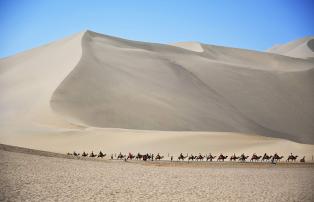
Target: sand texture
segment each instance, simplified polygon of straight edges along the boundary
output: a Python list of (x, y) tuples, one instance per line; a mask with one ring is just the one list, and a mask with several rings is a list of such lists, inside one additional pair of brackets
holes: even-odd
[(0, 150), (1, 159), (0, 164), (0, 201), (278, 201), (313, 201), (314, 173), (313, 166), (293, 167), (280, 167), (256, 168), (248, 166), (244, 168), (230, 167), (197, 168), (189, 167), (166, 167), (146, 166), (134, 163), (127, 163), (119, 161), (86, 161), (42, 156), (11, 152)]

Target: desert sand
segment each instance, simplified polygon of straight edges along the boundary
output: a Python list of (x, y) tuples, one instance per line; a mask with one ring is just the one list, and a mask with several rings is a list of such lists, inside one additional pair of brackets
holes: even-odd
[(299, 58), (303, 58), (305, 59), (314, 57), (314, 37), (304, 37), (304, 38), (293, 41), (286, 44), (276, 45), (269, 49), (268, 52), (273, 53), (279, 54), (292, 57)]
[[(10, 151), (4, 151), (3, 145), (0, 149), (1, 162), (0, 167), (0, 201), (7, 201), (286, 201), (313, 201), (314, 171), (314, 164), (306, 164), (294, 163), (289, 166), (271, 165), (259, 166), (249, 163), (242, 167), (233, 166), (239, 163), (229, 165), (222, 163), (203, 163), (211, 166), (184, 166), (188, 163), (171, 163), (171, 167), (167, 166), (161, 166), (162, 162), (157, 166), (148, 162), (144, 163), (103, 160), (92, 160), (86, 161), (73, 159), (50, 157), (44, 156), (46, 152), (39, 152), (33, 151), (32, 154), (18, 153)], [(19, 152), (25, 151), (20, 148)]]
[[(203, 44), (196, 42), (183, 42), (172, 45), (149, 43), (128, 40), (100, 34), (90, 31), (85, 31), (61, 40), (0, 60), (0, 143), (62, 153), (76, 151), (89, 150), (111, 152), (159, 152), (176, 154), (180, 152), (225, 153), (279, 153), (285, 156), (291, 152), (300, 156), (306, 155), (308, 159), (314, 154), (314, 89), (314, 67), (312, 59), (289, 57), (277, 53), (261, 52)], [(311, 50), (312, 38), (302, 39), (302, 48)]]

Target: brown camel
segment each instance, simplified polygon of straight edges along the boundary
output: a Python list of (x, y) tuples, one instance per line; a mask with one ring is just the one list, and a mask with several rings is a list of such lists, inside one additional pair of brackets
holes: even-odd
[(211, 161), (216, 158), (216, 156), (212, 156), (211, 152), (206, 158), (207, 162), (209, 159)]
[(133, 160), (135, 157), (136, 156), (131, 153), (129, 153), (127, 159), (128, 161), (128, 159)]
[(93, 150), (92, 153), (88, 156), (91, 157), (96, 157), (97, 155), (93, 153)]
[(141, 160), (143, 157), (143, 155), (139, 153), (138, 153), (135, 158), (137, 159), (135, 160)]
[(155, 158), (155, 160), (160, 160), (164, 158), (164, 156), (162, 156), (158, 153)]
[(88, 155), (88, 153), (83, 152), (82, 155), (83, 157), (87, 157)]
[(287, 160), (285, 161), (290, 162), (290, 160), (293, 162), (295, 162), (298, 156), (291, 155), (293, 154), (291, 153), (287, 159)]
[(230, 157), (230, 161), (235, 161), (240, 158), (234, 154)]
[(125, 158), (126, 156), (127, 155), (122, 155), (121, 151), (117, 157), (118, 161), (120, 159), (121, 160)]
[(198, 160), (203, 161), (205, 157), (206, 156), (203, 156), (200, 154), (197, 156), (196, 157), (197, 162)]
[(192, 153), (188, 158), (188, 161), (191, 161), (189, 160), (195, 161), (193, 160), (197, 158), (197, 156), (194, 156)]
[(283, 160), (284, 156), (280, 156), (276, 155), (278, 156), (274, 157), (274, 161), (275, 160), (280, 162), (282, 158)]
[(188, 155), (184, 156), (183, 155), (182, 153), (181, 153), (178, 158), (178, 160), (180, 160), (184, 161), (184, 159), (188, 157)]
[(97, 154), (97, 158), (102, 158), (106, 156), (106, 154), (104, 154), (100, 151), (98, 155)]
[(242, 154), (239, 159), (239, 161), (244, 162), (245, 162), (248, 157), (249, 159), (249, 156), (244, 156), (246, 155)]
[(147, 153), (148, 154), (143, 155), (142, 158), (143, 161), (149, 160), (153, 158), (153, 155), (151, 155)]
[(272, 155), (270, 156), (265, 153), (261, 161), (263, 162), (266, 161), (270, 160), (273, 156)]
[(260, 158), (261, 160), (262, 156), (258, 156), (255, 154), (253, 154), (250, 160), (250, 162), (256, 161), (255, 162), (259, 161)]
[(218, 161), (225, 161), (223, 160), (227, 159), (228, 156), (224, 156), (223, 154), (220, 154), (217, 160)]

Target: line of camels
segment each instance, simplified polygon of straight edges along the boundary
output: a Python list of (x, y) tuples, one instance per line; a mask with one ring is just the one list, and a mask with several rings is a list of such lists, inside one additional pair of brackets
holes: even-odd
[[(118, 155), (111, 154), (110, 159), (125, 160), (125, 161), (134, 159), (139, 160), (147, 161), (149, 160), (153, 161), (154, 160), (159, 161), (165, 158), (158, 153), (155, 157), (153, 154), (142, 154), (138, 153), (135, 155), (131, 153), (127, 155), (120, 152)], [(191, 161), (209, 161), (211, 162), (216, 159), (216, 161), (221, 162), (228, 160), (228, 156), (221, 154), (217, 156), (213, 156), (212, 154), (206, 155), (199, 154), (194, 156), (193, 154), (189, 155), (184, 155), (181, 153), (177, 158), (178, 161), (185, 161), (186, 158), (188, 162)], [(284, 156), (280, 156), (276, 153), (273, 155), (269, 155), (265, 153), (262, 157), (254, 153), (250, 158), (250, 162), (270, 162), (274, 163), (279, 162), (284, 158)], [(67, 155), (72, 155), (77, 157), (81, 156), (84, 157), (99, 158), (103, 158), (107, 156), (101, 151), (96, 155), (93, 151), (89, 154), (84, 151), (82, 154), (74, 152), (72, 153), (67, 153)], [(229, 161), (237, 162), (245, 162), (249, 160), (249, 156), (248, 156), (243, 153), (239, 156), (233, 155), (229, 157)], [(298, 157), (298, 156), (291, 153), (286, 160), (286, 162), (296, 162)], [(299, 160), (301, 163), (305, 163), (305, 156)], [(174, 161), (173, 156), (171, 156), (169, 160)]]

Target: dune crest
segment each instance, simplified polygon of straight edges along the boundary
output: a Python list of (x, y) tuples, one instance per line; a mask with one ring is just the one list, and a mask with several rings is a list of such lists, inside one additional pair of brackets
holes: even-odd
[(196, 52), (204, 52), (204, 51), (201, 44), (197, 42), (178, 42), (171, 45), (188, 50)]
[(299, 58), (303, 58), (305, 59), (310, 58), (314, 58), (314, 37), (307, 37), (300, 39), (284, 44), (280, 45), (276, 45), (269, 49), (268, 52), (273, 53), (279, 54), (292, 57)]

